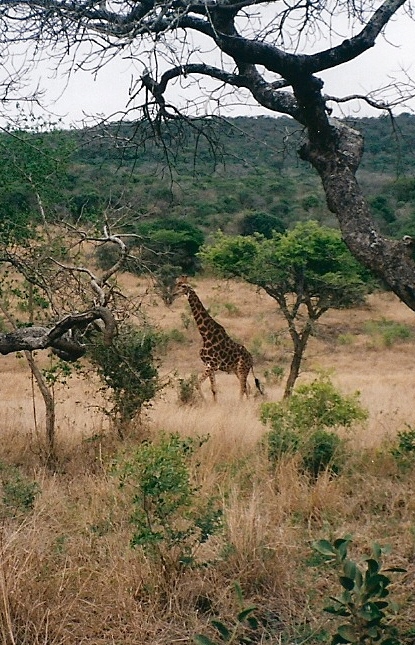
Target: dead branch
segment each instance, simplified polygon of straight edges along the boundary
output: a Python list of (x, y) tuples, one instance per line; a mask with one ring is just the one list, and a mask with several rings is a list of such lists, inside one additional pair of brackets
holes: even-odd
[(98, 320), (102, 321), (105, 327), (104, 334), (105, 342), (110, 344), (116, 332), (116, 321), (110, 310), (104, 307), (98, 307), (81, 313), (70, 314), (51, 327), (28, 327), (20, 328), (11, 332), (0, 334), (0, 353), (4, 355), (20, 351), (30, 351), (41, 350), (49, 348), (61, 358), (67, 361), (74, 361), (85, 354), (86, 347), (72, 332), (79, 331), (85, 331), (90, 324)]

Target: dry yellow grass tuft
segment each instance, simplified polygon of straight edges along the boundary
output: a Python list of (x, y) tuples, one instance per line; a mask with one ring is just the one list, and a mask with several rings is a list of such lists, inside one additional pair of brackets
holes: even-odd
[[(314, 482), (300, 472), (295, 457), (284, 458), (272, 469), (260, 441), (267, 430), (259, 421), (260, 396), (241, 402), (235, 376), (218, 374), (218, 404), (213, 404), (207, 382), (204, 387), (205, 399), (189, 406), (179, 404), (179, 380), (203, 369), (197, 352), (201, 343), (184, 299), (177, 299), (169, 309), (150, 292), (143, 296), (146, 285), (126, 275), (123, 286), (140, 299), (150, 318), (171, 337), (160, 367), (163, 375), (170, 375), (171, 385), (162, 390), (142, 420), (150, 440), (165, 431), (187, 437), (209, 436), (194, 457), (195, 477), (202, 499), (220, 499), (225, 528), (202, 547), (212, 560), (208, 566), (167, 572), (147, 554), (130, 546), (132, 503), (112, 467), (135, 452), (143, 436), (143, 428), (122, 443), (111, 432), (96, 405), (99, 401), (93, 381), (76, 378), (57, 390), (59, 470), (52, 475), (42, 467), (44, 417), (41, 398), (32, 395), (32, 385), (23, 361), (14, 357), (2, 357), (2, 441), (0, 449), (0, 534), (0, 645), (108, 645), (159, 645), (190, 643), (194, 633), (209, 633), (212, 616), (230, 624), (238, 609), (232, 583), (239, 581), (247, 603), (255, 603), (264, 626), (263, 642), (322, 642), (328, 620), (321, 610), (324, 598), (339, 591), (331, 574), (315, 561), (310, 545), (313, 540), (353, 534), (355, 554), (365, 554), (372, 541), (392, 544), (390, 563), (408, 568), (394, 594), (405, 603), (412, 592), (415, 549), (413, 524), (415, 492), (413, 470), (399, 470), (384, 440), (393, 440), (399, 431), (415, 424), (412, 342), (397, 341), (388, 347), (374, 341), (363, 325), (383, 318), (413, 328), (413, 314), (389, 294), (372, 295), (366, 308), (327, 313), (318, 334), (311, 339), (300, 382), (310, 382), (321, 371), (329, 372), (335, 385), (345, 393), (360, 391), (362, 404), (369, 409), (369, 420), (350, 435), (352, 453), (344, 471), (335, 479), (325, 472)], [(195, 278), (196, 291), (220, 323), (254, 354), (256, 375), (263, 381), (273, 366), (288, 368), (290, 349), (283, 320), (274, 302), (245, 284)], [(265, 400), (280, 400), (284, 384), (267, 380)], [(398, 624), (403, 634), (411, 627), (411, 607), (404, 604)], [(32, 508), (27, 494), (35, 481), (39, 490)], [(14, 496), (5, 503), (5, 495), (13, 486)]]

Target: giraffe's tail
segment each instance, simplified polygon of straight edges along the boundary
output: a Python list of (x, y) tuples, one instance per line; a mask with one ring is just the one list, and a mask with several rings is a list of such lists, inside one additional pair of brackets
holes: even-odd
[(252, 373), (254, 378), (255, 384), (255, 385), (260, 394), (263, 395), (265, 394), (265, 391), (263, 386), (259, 379), (256, 377), (252, 366)]

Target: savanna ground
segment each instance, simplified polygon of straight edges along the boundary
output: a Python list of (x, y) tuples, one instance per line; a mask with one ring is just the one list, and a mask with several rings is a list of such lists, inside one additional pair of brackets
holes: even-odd
[[(24, 360), (15, 356), (1, 357), (2, 433), (0, 456), (3, 491), (0, 549), (0, 612), (2, 645), (77, 644), (161, 645), (191, 643), (194, 633), (214, 634), (208, 624), (213, 617), (230, 625), (239, 608), (233, 584), (238, 581), (247, 605), (255, 604), (264, 629), (254, 633), (252, 643), (326, 643), (332, 624), (322, 608), (328, 596), (341, 592), (333, 569), (322, 563), (311, 548), (312, 541), (353, 535), (353, 553), (357, 560), (368, 554), (374, 541), (392, 548), (384, 564), (406, 568), (406, 573), (395, 575), (391, 594), (402, 607), (395, 619), (405, 643), (415, 642), (413, 605), (415, 588), (415, 465), (400, 469), (389, 448), (399, 432), (415, 425), (414, 338), (390, 337), (378, 329), (373, 321), (389, 320), (413, 331), (415, 315), (390, 294), (372, 294), (364, 308), (330, 312), (323, 317), (317, 333), (310, 341), (299, 383), (310, 382), (323, 370), (345, 395), (359, 390), (361, 404), (368, 409), (370, 418), (349, 433), (350, 459), (341, 473), (334, 478), (323, 472), (315, 482), (300, 472), (295, 459), (286, 458), (271, 468), (260, 443), (266, 429), (259, 420), (260, 396), (241, 402), (235, 376), (218, 374), (218, 403), (212, 402), (207, 381), (204, 386), (205, 400), (189, 406), (180, 404), (178, 381), (200, 371), (199, 338), (185, 299), (179, 297), (169, 309), (149, 291), (141, 306), (170, 338), (162, 357), (161, 373), (166, 384), (131, 436), (120, 442), (97, 407), (99, 400), (93, 379), (73, 378), (57, 391), (59, 469), (53, 475), (42, 466), (43, 438), (43, 410), (38, 396), (33, 403), (30, 378)], [(218, 499), (224, 512), (224, 529), (203, 546), (204, 567), (169, 568), (130, 544), (132, 504), (127, 492), (120, 488), (114, 465), (124, 462), (144, 437), (154, 439), (164, 432), (194, 437), (205, 435), (209, 437), (193, 457), (200, 497)], [(291, 346), (275, 302), (246, 284), (198, 278), (192, 282), (204, 303), (234, 338), (245, 344), (254, 355), (256, 375), (266, 384), (265, 400), (281, 400), (284, 383), (270, 377), (275, 365), (288, 370)], [(126, 276), (123, 286), (139, 297), (147, 286)], [(33, 505), (24, 500), (34, 481), (37, 487)]]

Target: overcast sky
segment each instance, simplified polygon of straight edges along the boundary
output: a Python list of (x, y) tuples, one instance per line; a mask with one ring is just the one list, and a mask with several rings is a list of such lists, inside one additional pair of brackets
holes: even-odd
[[(95, 76), (88, 72), (82, 71), (73, 72), (69, 80), (47, 68), (46, 63), (41, 63), (33, 74), (33, 83), (39, 80), (46, 93), (43, 101), (53, 113), (60, 116), (65, 127), (82, 124), (86, 117), (97, 115), (107, 117), (123, 110), (128, 100), (132, 79), (139, 78), (141, 70), (129, 61), (119, 58), (109, 63)], [(356, 60), (318, 75), (325, 81), (324, 90), (326, 94), (340, 96), (369, 92), (388, 85), (396, 78), (405, 79), (405, 72), (410, 76), (415, 77), (415, 23), (403, 14), (387, 27), (387, 39), (379, 38), (377, 45)], [(221, 113), (226, 116), (272, 114), (268, 111), (255, 106), (246, 96), (242, 104), (232, 106), (224, 109), (222, 101)], [(343, 113), (352, 114), (356, 116), (377, 116), (381, 114), (362, 103), (358, 105), (354, 103), (343, 107)], [(199, 105), (199, 114), (209, 113), (218, 108), (216, 104), (201, 101)], [(415, 100), (402, 107), (398, 111), (415, 110)], [(187, 94), (177, 85), (174, 90), (176, 99)], [(383, 93), (385, 99), (389, 98), (387, 94)], [(212, 62), (207, 59), (203, 62)]]

